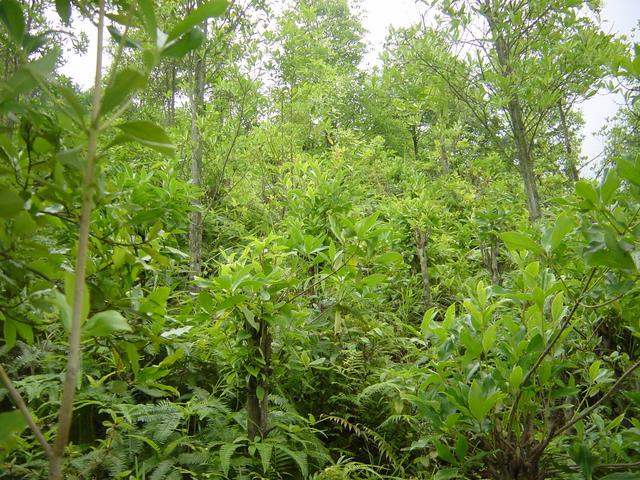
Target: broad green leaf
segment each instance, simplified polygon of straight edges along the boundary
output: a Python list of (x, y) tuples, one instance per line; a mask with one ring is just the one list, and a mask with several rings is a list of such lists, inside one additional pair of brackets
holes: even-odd
[(483, 335), (482, 343), (484, 352), (487, 353), (489, 352), (495, 343), (497, 335), (497, 329), (496, 324), (491, 324), (486, 330)]
[(264, 388), (260, 385), (258, 385), (256, 389), (256, 396), (259, 401), (262, 401), (265, 397), (265, 392)]
[(575, 225), (575, 221), (574, 218), (565, 213), (561, 213), (556, 219), (551, 229), (547, 231), (543, 240), (546, 251), (550, 253), (556, 250), (562, 243), (567, 234), (572, 231)]
[(509, 384), (513, 389), (517, 389), (521, 385), (524, 375), (522, 367), (516, 364), (513, 368), (509, 378)]
[(640, 186), (640, 168), (636, 167), (632, 162), (624, 159), (617, 159), (616, 161), (619, 175), (624, 179), (632, 183), (637, 186)]
[(93, 315), (86, 323), (82, 332), (91, 337), (100, 337), (107, 336), (116, 331), (133, 331), (124, 317), (119, 312), (112, 310), (107, 310)]
[(138, 0), (138, 5), (142, 14), (142, 16), (147, 34), (150, 35), (154, 44), (156, 43), (157, 33), (157, 23), (155, 14), (154, 9), (154, 2), (151, 0)]
[(17, 338), (17, 332), (15, 322), (10, 318), (5, 317), (3, 323), (3, 333), (5, 344), (7, 351), (11, 350), (15, 346)]
[(449, 468), (443, 468), (439, 469), (437, 473), (433, 476), (433, 480), (449, 480), (459, 478), (459, 469), (451, 467)]
[(223, 15), (227, 8), (228, 4), (228, 0), (212, 0), (200, 6), (190, 13), (171, 30), (168, 37), (168, 41), (175, 39), (195, 26), (200, 24), (210, 17), (217, 17)]
[(599, 187), (600, 198), (603, 204), (608, 204), (617, 190), (621, 183), (620, 179), (617, 173), (614, 169), (609, 169), (606, 174), (601, 183)]
[(456, 311), (456, 307), (455, 303), (452, 303), (447, 309), (445, 313), (445, 317), (443, 323), (443, 327), (448, 329), (452, 327), (455, 320)]
[(119, 106), (134, 92), (143, 88), (146, 84), (146, 79), (144, 75), (136, 69), (130, 68), (117, 72), (111, 84), (105, 90), (100, 111), (100, 115), (106, 115), (114, 109)]
[(599, 195), (593, 186), (589, 181), (583, 180), (579, 180), (575, 186), (576, 194), (586, 200), (590, 202), (594, 205), (598, 204)]
[(491, 395), (487, 395), (483, 390), (477, 380), (474, 380), (469, 390), (468, 397), (469, 410), (478, 421), (483, 421), (491, 410), (501, 398), (501, 394), (497, 391)]
[(15, 409), (0, 413), (0, 460), (4, 460), (9, 453), (14, 449), (18, 441), (18, 437), (25, 429), (27, 425), (23, 415), (19, 410)]
[(57, 307), (60, 315), (60, 318), (64, 327), (67, 332), (70, 332), (71, 328), (71, 319), (72, 315), (71, 311), (71, 307), (67, 301), (66, 297), (61, 292), (56, 289), (52, 293), (52, 297), (50, 298), (50, 302)]
[(600, 370), (601, 361), (597, 360), (590, 365), (588, 373), (589, 373), (589, 377), (592, 382), (596, 379)]
[(13, 191), (3, 188), (0, 192), (0, 217), (5, 218), (9, 218), (14, 217), (24, 210), (24, 205), (25, 201), (21, 198), (19, 194)]
[(204, 36), (202, 32), (199, 28), (193, 28), (193, 29), (167, 44), (162, 51), (162, 56), (167, 57), (180, 58), (190, 51), (198, 48), (204, 42)]
[(564, 292), (560, 291), (554, 298), (552, 302), (551, 308), (552, 318), (555, 323), (561, 318), (564, 308)]
[(387, 265), (388, 264), (403, 264), (403, 258), (401, 254), (397, 252), (393, 251), (389, 251), (374, 258), (374, 262), (377, 264)]
[(434, 440), (434, 444), (435, 444), (438, 455), (438, 457), (445, 461), (449, 463), (457, 463), (453, 453), (449, 447), (443, 443), (437, 440)]
[(423, 334), (428, 333), (429, 329), (434, 318), (437, 312), (437, 310), (435, 307), (431, 307), (424, 313), (423, 318), (421, 324), (421, 330)]
[(61, 20), (64, 24), (68, 25), (71, 15), (71, 4), (70, 0), (55, 0), (55, 4), (56, 10)]
[(0, 19), (5, 25), (10, 35), (17, 43), (21, 43), (26, 31), (25, 17), (20, 3), (16, 0), (0, 0)]
[(154, 149), (166, 155), (173, 155), (175, 152), (175, 147), (168, 136), (162, 128), (156, 124), (148, 121), (129, 121), (117, 126), (124, 134), (115, 139), (113, 144), (118, 144), (130, 141), (134, 141)]
[(465, 459), (468, 449), (468, 442), (466, 438), (462, 435), (458, 434), (455, 446), (455, 451), (456, 455), (461, 462)]
[(504, 242), (509, 249), (514, 250), (526, 250), (536, 254), (543, 255), (544, 251), (541, 246), (528, 236), (519, 232), (513, 231), (509, 232), (505, 232), (498, 235)]

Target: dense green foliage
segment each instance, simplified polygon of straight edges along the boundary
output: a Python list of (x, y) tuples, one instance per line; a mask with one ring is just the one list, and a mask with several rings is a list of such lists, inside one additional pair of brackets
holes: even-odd
[[(360, 68), (366, 49), (358, 6), (343, 0), (295, 0), (276, 6), (254, 1), (57, 0), (53, 2), (0, 0), (0, 380), (0, 478), (5, 479), (412, 479), (638, 479), (640, 466), (640, 147), (637, 129), (640, 49), (600, 30), (597, 2), (576, 0), (480, 0), (431, 2), (437, 28), (423, 24), (390, 32), (379, 69)], [(594, 174), (580, 173), (578, 104), (601, 89), (622, 90), (627, 102), (609, 127), (606, 154)], [(86, 53), (88, 38), (73, 31), (89, 19), (99, 32), (95, 86), (85, 92), (58, 71), (66, 58)]]

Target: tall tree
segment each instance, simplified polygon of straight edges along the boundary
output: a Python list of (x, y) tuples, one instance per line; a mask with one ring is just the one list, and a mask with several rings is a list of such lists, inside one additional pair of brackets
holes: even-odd
[[(468, 77), (462, 77), (465, 68), (455, 62), (444, 63), (433, 52), (433, 46), (423, 44), (418, 49), (418, 56), (431, 72), (445, 79), (451, 93), (463, 101), (502, 150), (500, 130), (505, 128), (512, 143), (506, 154), (514, 156), (522, 179), (529, 218), (534, 222), (541, 214), (536, 168), (536, 144), (541, 135), (545, 134), (544, 127), (561, 100), (569, 93), (573, 100), (590, 95), (606, 75), (608, 58), (617, 47), (610, 36), (601, 32), (592, 19), (592, 2), (561, 0), (534, 0), (530, 1), (508, 0), (470, 0), (440, 3), (441, 23), (437, 30), (438, 45), (464, 58)], [(500, 112), (500, 117), (496, 118), (493, 112)]]

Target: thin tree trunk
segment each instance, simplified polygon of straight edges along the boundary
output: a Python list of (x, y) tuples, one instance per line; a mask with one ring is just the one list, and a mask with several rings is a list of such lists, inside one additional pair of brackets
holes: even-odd
[(418, 161), (419, 157), (419, 141), (417, 129), (416, 125), (412, 125), (411, 124), (410, 129), (412, 140), (414, 159), (416, 161)]
[(169, 108), (169, 124), (174, 126), (175, 122), (175, 106), (176, 84), (176, 65), (174, 60), (171, 65), (171, 92)]
[(444, 176), (449, 175), (450, 171), (450, 167), (449, 160), (446, 148), (446, 139), (444, 133), (440, 138), (440, 153), (441, 165)]
[(246, 327), (252, 330), (252, 349), (255, 354), (263, 359), (263, 365), (258, 378), (251, 375), (247, 383), (247, 435), (250, 440), (254, 440), (256, 437), (265, 438), (268, 431), (268, 407), (269, 387), (268, 378), (270, 377), (271, 363), (272, 339), (267, 322), (261, 319), (258, 332), (249, 325)]
[(426, 251), (427, 241), (428, 240), (426, 232), (420, 229), (416, 229), (414, 232), (414, 237), (416, 244), (421, 273), (423, 288), (423, 292), (422, 297), (425, 304), (429, 308), (432, 304), (432, 297), (430, 285), (430, 277)]
[[(191, 145), (192, 149), (191, 168), (191, 181), (196, 188), (200, 189), (202, 182), (202, 168), (203, 140), (198, 125), (198, 120), (204, 106), (205, 66), (205, 49), (195, 54), (195, 60), (191, 101)], [(203, 220), (198, 198), (195, 203), (197, 210), (191, 213), (189, 232), (189, 247), (191, 259), (191, 279), (202, 274), (202, 241), (203, 231), (202, 224)], [(206, 42), (207, 30), (206, 20), (202, 26), (203, 34)]]
[(566, 117), (562, 102), (561, 100), (558, 104), (558, 108), (561, 126), (566, 154), (567, 155), (565, 168), (567, 173), (575, 184), (579, 179), (579, 175), (576, 166), (571, 143), (571, 139), (567, 123), (566, 122)]
[[(518, 166), (523, 181), (527, 207), (530, 221), (536, 221), (540, 216), (539, 198), (534, 171), (534, 160), (532, 156), (521, 105), (517, 93), (511, 93), (511, 97), (508, 102), (507, 110), (518, 157)], [(512, 73), (511, 61), (509, 48), (504, 38), (498, 30), (493, 16), (492, 5), (486, 0), (485, 5), (484, 15), (488, 22), (494, 39), (496, 52), (502, 71), (502, 75), (507, 81)]]

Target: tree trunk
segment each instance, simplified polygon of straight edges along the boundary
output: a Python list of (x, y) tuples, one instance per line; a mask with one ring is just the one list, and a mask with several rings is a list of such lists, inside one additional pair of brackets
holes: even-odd
[(440, 153), (441, 165), (444, 176), (449, 175), (450, 171), (450, 168), (448, 156), (446, 148), (446, 139), (444, 133), (440, 137)]
[[(199, 190), (202, 183), (202, 166), (203, 140), (198, 125), (198, 118), (202, 112), (204, 103), (205, 69), (205, 52), (203, 48), (199, 53), (195, 53), (195, 60), (191, 100), (191, 147), (192, 151), (191, 166), (191, 183)], [(191, 259), (190, 272), (192, 279), (201, 274), (202, 268), (202, 225), (203, 219), (199, 204), (200, 202), (198, 198), (194, 203), (197, 210), (191, 213), (189, 232), (189, 247)], [(207, 30), (207, 25), (206, 20), (201, 27), (206, 42)]]
[(561, 100), (558, 104), (558, 108), (562, 132), (566, 155), (567, 155), (565, 169), (567, 174), (575, 184), (579, 179), (579, 175), (576, 166), (571, 143), (571, 139), (567, 123), (566, 122), (566, 116)]
[(420, 229), (416, 229), (414, 232), (414, 236), (416, 244), (421, 273), (423, 288), (423, 293), (422, 298), (428, 309), (432, 304), (432, 298), (430, 286), (430, 277), (426, 252), (426, 247), (428, 238), (426, 232)]
[[(518, 157), (518, 166), (523, 181), (527, 207), (530, 221), (536, 221), (540, 216), (539, 198), (534, 171), (534, 160), (532, 156), (521, 105), (517, 93), (509, 92), (509, 99), (507, 107), (507, 113), (509, 118)], [(502, 70), (501, 74), (507, 82), (514, 82), (511, 78), (512, 70), (509, 47), (497, 27), (490, 2), (485, 0), (485, 9), (483, 13), (489, 24), (493, 38), (498, 61)]]
[(258, 436), (263, 440), (268, 433), (268, 406), (269, 386), (268, 379), (270, 375), (271, 365), (272, 340), (267, 321), (261, 320), (259, 324), (259, 330), (257, 331), (251, 326), (247, 324), (247, 328), (251, 330), (252, 334), (251, 339), (251, 346), (255, 356), (263, 358), (263, 366), (260, 371), (260, 376), (257, 378), (251, 375), (247, 383), (247, 434), (249, 439), (253, 440)]
[(530, 150), (523, 119), (521, 106), (516, 96), (508, 102), (508, 109), (518, 154), (518, 166), (523, 180), (526, 199), (526, 204), (530, 221), (536, 221), (540, 216), (539, 198), (534, 171), (534, 162)]
[(419, 153), (419, 141), (417, 129), (416, 125), (411, 125), (410, 128), (411, 135), (412, 139), (414, 158), (415, 161), (418, 161)]

